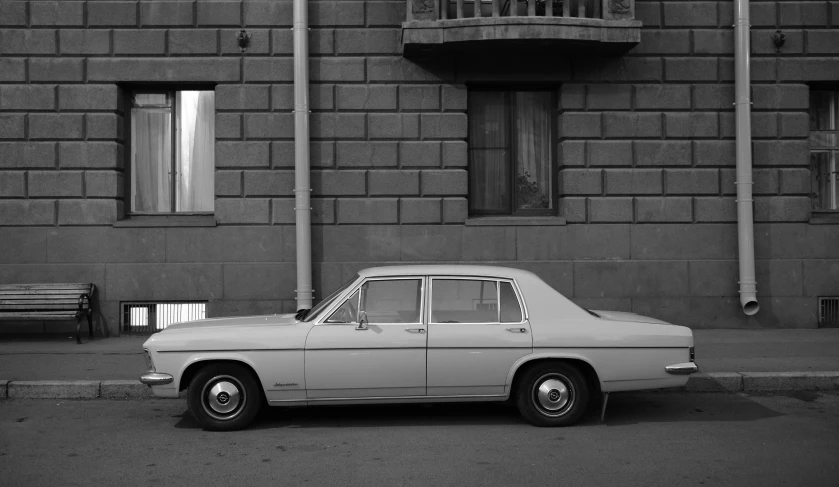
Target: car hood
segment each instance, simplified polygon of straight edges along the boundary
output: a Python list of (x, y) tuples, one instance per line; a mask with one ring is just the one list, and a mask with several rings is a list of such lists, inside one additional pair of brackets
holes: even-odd
[(613, 321), (632, 322), (656, 324), (666, 325), (670, 325), (670, 323), (654, 318), (640, 315), (635, 313), (615, 311), (591, 310), (604, 320)]
[(143, 347), (152, 351), (181, 351), (186, 352), (193, 351), (248, 350), (279, 349), (302, 349), (305, 337), (313, 323), (296, 321), (294, 314), (275, 315), (206, 319), (169, 325), (165, 330), (154, 334), (144, 343)]
[(208, 328), (268, 325), (291, 325), (299, 322), (295, 318), (295, 314), (285, 314), (281, 315), (250, 316), (242, 317), (214, 318), (183, 322), (170, 325), (163, 331), (176, 331), (199, 328), (204, 329)]

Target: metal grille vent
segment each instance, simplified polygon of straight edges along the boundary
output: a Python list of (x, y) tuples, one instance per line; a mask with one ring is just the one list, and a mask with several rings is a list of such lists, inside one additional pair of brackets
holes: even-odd
[(206, 302), (123, 302), (122, 307), (122, 331), (130, 333), (154, 333), (162, 330), (172, 324), (187, 321), (202, 319), (206, 318)]
[(839, 327), (839, 297), (820, 297), (818, 305), (819, 311), (819, 327)]

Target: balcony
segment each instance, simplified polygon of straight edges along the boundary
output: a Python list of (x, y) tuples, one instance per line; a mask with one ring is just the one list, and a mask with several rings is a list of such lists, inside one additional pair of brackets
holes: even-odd
[(641, 21), (634, 20), (636, 0), (407, 0), (407, 21), (403, 23), (403, 52), (405, 56), (433, 55), (457, 49), (466, 51), (491, 47), (517, 48), (537, 46), (563, 48), (575, 53), (588, 52), (621, 53), (630, 49), (640, 41)]

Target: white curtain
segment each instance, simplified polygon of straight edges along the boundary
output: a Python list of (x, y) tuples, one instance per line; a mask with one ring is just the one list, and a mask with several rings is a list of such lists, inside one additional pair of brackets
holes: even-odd
[(547, 92), (516, 92), (515, 97), (515, 111), (516, 161), (517, 172), (516, 187), (517, 200), (516, 205), (518, 209), (552, 209), (551, 184), (551, 94)]
[(176, 212), (212, 212), (214, 207), (214, 126), (215, 120), (214, 91), (178, 91), (177, 95), (178, 119), (178, 145), (176, 167), (178, 178)]

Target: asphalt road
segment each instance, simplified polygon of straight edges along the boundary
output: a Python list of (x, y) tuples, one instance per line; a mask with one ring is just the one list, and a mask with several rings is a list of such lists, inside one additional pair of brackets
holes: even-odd
[(502, 404), (380, 407), (338, 407), (264, 411), (250, 430), (230, 433), (203, 432), (189, 416), (184, 400), (108, 401), (0, 400), (0, 477), (4, 486), (185, 485), (259, 486), (264, 485), (459, 485), (522, 485), (545, 486), (596, 485), (775, 485), (837, 486), (839, 464), (839, 394), (798, 393), (786, 396), (751, 396), (735, 394), (624, 393), (612, 395), (604, 424), (593, 410), (580, 425), (568, 428), (536, 428), (522, 422), (513, 408)]

